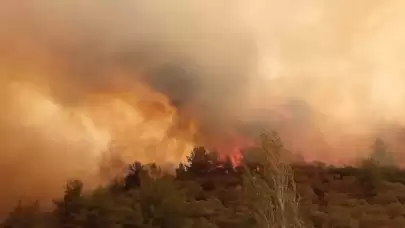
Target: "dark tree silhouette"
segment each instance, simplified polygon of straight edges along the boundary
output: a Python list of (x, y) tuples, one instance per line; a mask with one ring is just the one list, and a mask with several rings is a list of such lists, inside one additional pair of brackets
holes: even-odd
[(228, 156), (226, 156), (224, 163), (224, 169), (226, 173), (233, 173), (235, 171), (233, 163), (231, 158), (228, 154)]
[(3, 223), (3, 227), (6, 228), (33, 228), (38, 227), (41, 221), (40, 218), (40, 210), (38, 201), (37, 201), (32, 204), (27, 205), (23, 205), (21, 201), (19, 201), (17, 206), (16, 207), (9, 215), (5, 220)]
[(217, 168), (220, 162), (219, 157), (219, 153), (216, 151), (211, 151), (213, 152), (209, 152), (208, 155), (209, 159), (209, 163), (215, 168), (216, 166)]
[(371, 160), (377, 164), (377, 165), (384, 166), (393, 166), (395, 165), (394, 160), (390, 153), (387, 151), (387, 147), (385, 143), (381, 138), (377, 138), (374, 143), (372, 148), (373, 150), (371, 156)]
[(125, 176), (124, 181), (124, 189), (127, 190), (135, 188), (139, 188), (141, 184), (141, 179), (140, 177), (141, 173), (143, 170), (142, 164), (140, 162), (136, 162), (128, 167), (128, 174)]
[(182, 178), (185, 176), (186, 172), (186, 168), (184, 164), (182, 163), (180, 163), (178, 167), (177, 169), (176, 167), (176, 177), (181, 179)]
[(55, 212), (59, 226), (65, 228), (77, 227), (81, 222), (77, 219), (83, 207), (82, 195), (83, 187), (83, 183), (78, 180), (72, 180), (74, 181), (69, 181), (66, 187), (64, 196), (62, 201), (55, 201), (56, 208)]
[(202, 175), (206, 173), (211, 169), (212, 165), (208, 151), (203, 147), (196, 147), (191, 153), (191, 154), (187, 159), (188, 161), (187, 170), (191, 173), (195, 175)]

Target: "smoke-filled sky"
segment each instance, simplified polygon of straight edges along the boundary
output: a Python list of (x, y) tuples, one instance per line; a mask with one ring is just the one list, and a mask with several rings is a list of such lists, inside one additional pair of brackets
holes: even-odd
[(402, 63), (405, 51), (405, 0), (343, 0), (339, 1), (313, 0), (192, 1), (188, 0), (110, 1), (51, 0), (17, 1), (0, 0), (0, 89), (2, 108), (0, 115), (0, 178), (5, 182), (0, 189), (0, 201), (6, 210), (18, 199), (35, 199), (46, 200), (59, 195), (67, 179), (80, 178), (91, 184), (100, 183), (99, 172), (114, 168), (111, 162), (116, 156), (124, 162), (136, 160), (163, 164), (181, 162), (193, 146), (199, 143), (213, 148), (229, 137), (241, 134), (241, 128), (267, 127), (279, 131), (289, 148), (309, 160), (318, 159), (330, 162), (347, 162), (368, 153), (370, 142), (377, 136), (385, 137), (398, 160), (403, 159), (403, 129), (405, 113), (405, 69)]

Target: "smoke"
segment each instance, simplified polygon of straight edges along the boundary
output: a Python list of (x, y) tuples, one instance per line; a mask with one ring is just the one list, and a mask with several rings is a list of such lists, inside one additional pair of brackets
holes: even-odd
[(225, 2), (212, 4), (180, 1), (156, 1), (152, 2), (130, 1), (117, 3), (94, 1), (45, 1), (0, 1), (0, 87), (3, 111), (0, 115), (1, 142), (0, 171), (4, 180), (1, 190), (2, 209), (7, 210), (20, 199), (27, 200), (37, 199), (46, 201), (60, 195), (67, 180), (74, 178), (85, 179), (87, 187), (101, 183), (123, 167), (126, 163), (138, 160), (142, 162), (155, 162), (165, 165), (183, 161), (195, 144), (203, 141), (202, 127), (208, 124), (214, 125), (227, 117), (228, 102), (242, 97), (249, 80), (248, 71), (252, 67), (255, 48), (244, 28), (238, 26), (233, 10), (229, 10)]
[[(336, 2), (324, 1), (292, 1), (274, 1), (256, 5), (258, 9), (269, 12), (267, 17), (257, 13), (253, 17), (259, 44), (259, 74), (268, 78), (268, 82), (262, 82), (269, 92), (264, 94), (286, 101), (285, 106), (290, 115), (287, 124), (293, 129), (285, 134), (295, 136), (286, 138), (288, 142), (291, 137), (293, 150), (301, 151), (307, 159), (320, 159), (332, 162), (346, 161), (364, 155), (368, 151), (374, 137), (382, 135), (396, 139), (392, 146), (397, 147), (402, 142), (401, 135), (393, 131), (387, 136), (387, 132), (393, 124), (399, 128), (403, 126), (404, 109), (401, 104), (404, 98), (403, 69), (400, 63), (403, 50), (402, 8), (404, 3), (400, 1), (340, 1)], [(300, 100), (301, 105), (297, 105), (293, 100)]]
[(99, 184), (115, 167), (136, 160), (163, 164), (181, 162), (193, 146), (199, 144), (214, 147), (231, 138), (235, 140), (259, 127), (275, 129), (280, 132), (288, 148), (309, 160), (318, 159), (330, 162), (344, 162), (364, 155), (376, 136), (387, 135), (399, 158), (402, 138), (401, 132), (405, 110), (402, 105), (405, 94), (402, 63), (404, 43), (402, 24), (404, 3), (400, 1), (359, 0), (353, 1), (298, 0), (212, 1), (159, 0), (149, 1), (96, 1), (64, 0), (12, 1), (0, 0), (0, 89), (2, 108), (0, 115), (0, 174), (4, 181), (1, 193), (2, 208), (7, 209), (18, 199), (33, 199), (48, 200), (59, 195), (67, 179), (76, 178), (84, 179), (90, 184)]

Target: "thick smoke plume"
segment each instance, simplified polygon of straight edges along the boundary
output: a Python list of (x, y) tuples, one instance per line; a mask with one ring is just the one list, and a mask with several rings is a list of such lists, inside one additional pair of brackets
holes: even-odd
[(98, 184), (112, 169), (121, 167), (121, 162), (141, 161), (168, 164), (182, 161), (194, 145), (203, 145), (214, 148), (240, 143), (258, 127), (279, 131), (288, 147), (308, 160), (318, 159), (330, 162), (347, 162), (367, 154), (374, 136), (386, 136), (396, 154), (397, 159), (401, 161), (401, 143), (404, 109), (405, 88), (402, 63), (405, 44), (403, 25), (404, 1), (352, 0), (335, 1), (317, 0), (194, 1), (176, 0), (129, 1), (63, 0), (14, 1), (0, 0), (0, 89), (2, 108), (0, 115), (0, 174), (3, 181), (0, 199), (2, 209), (6, 210), (19, 199), (35, 199), (46, 200), (59, 195), (67, 178), (83, 178), (90, 184)]

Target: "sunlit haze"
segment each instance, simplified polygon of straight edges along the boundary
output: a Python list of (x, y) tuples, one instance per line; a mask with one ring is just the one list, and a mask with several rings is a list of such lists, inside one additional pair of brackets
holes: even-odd
[(318, 160), (335, 164), (353, 163), (370, 153), (370, 145), (376, 137), (383, 137), (400, 165), (405, 161), (405, 76), (405, 66), (402, 62), (405, 56), (405, 0), (342, 0), (338, 1), (310, 0), (195, 1), (191, 0), (107, 1), (54, 0), (20, 1), (0, 0), (0, 89), (2, 108), (0, 115), (0, 178), (9, 183), (1, 186), (0, 203), (5, 211), (19, 199), (49, 200), (59, 195), (68, 179), (81, 178), (91, 186), (103, 183), (112, 173), (104, 172), (113, 160), (118, 159), (124, 164), (136, 161), (157, 163), (169, 168), (184, 160), (194, 146), (203, 146), (232, 154), (242, 147), (250, 146), (254, 130), (265, 128), (279, 132), (287, 148), (309, 161)]

